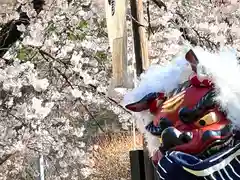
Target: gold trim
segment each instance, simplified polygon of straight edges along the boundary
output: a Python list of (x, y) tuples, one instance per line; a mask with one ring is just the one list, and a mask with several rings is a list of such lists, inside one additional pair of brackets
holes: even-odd
[(176, 111), (183, 102), (184, 101), (185, 91), (182, 91), (182, 92), (171, 98), (163, 103), (162, 110), (162, 112), (171, 112)]

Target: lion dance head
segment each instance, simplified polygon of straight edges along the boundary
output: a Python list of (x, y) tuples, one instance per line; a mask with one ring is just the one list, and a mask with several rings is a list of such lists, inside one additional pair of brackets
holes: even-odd
[[(204, 75), (204, 68), (201, 72), (198, 68), (199, 60), (193, 50), (189, 50), (180, 62), (184, 62), (179, 69), (178, 73), (172, 73), (172, 77), (171, 74), (172, 70), (163, 70), (162, 77), (160, 72), (160, 79), (159, 83), (168, 81), (167, 86), (170, 81), (174, 81), (179, 78), (184, 68), (191, 67), (191, 72), (186, 80), (174, 82), (176, 87), (169, 85), (175, 88), (165, 88), (164, 83), (157, 88), (155, 84), (151, 93), (150, 79), (148, 79), (149, 82), (144, 85), (148, 88), (143, 88), (146, 92), (144, 96), (137, 101), (127, 104), (126, 108), (134, 112), (148, 111), (153, 116), (152, 121), (145, 125), (145, 129), (155, 137), (159, 138), (160, 146), (157, 153), (163, 155), (167, 152), (178, 151), (198, 156), (203, 158), (208, 157), (225, 148), (232, 144), (234, 135), (231, 121), (228, 119), (227, 112), (220, 107), (216, 97), (219, 93), (215, 85), (210, 76)], [(138, 93), (137, 93), (140, 97), (144, 93)]]

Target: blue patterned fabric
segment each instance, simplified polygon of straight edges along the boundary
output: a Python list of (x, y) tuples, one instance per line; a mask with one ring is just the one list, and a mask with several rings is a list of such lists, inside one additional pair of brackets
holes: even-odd
[(202, 160), (194, 156), (181, 152), (173, 151), (175, 152), (167, 153), (158, 163), (156, 168), (159, 176), (161, 180), (236, 180), (240, 179), (240, 143), (234, 147), (230, 149), (224, 151), (212, 156), (209, 158)]

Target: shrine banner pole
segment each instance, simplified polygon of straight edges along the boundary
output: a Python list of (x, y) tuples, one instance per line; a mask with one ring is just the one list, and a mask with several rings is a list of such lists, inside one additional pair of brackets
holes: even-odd
[(111, 85), (113, 88), (118, 87), (126, 87), (128, 86), (127, 75), (127, 33), (126, 18), (127, 4), (127, 0), (105, 0), (105, 9), (107, 25), (108, 32), (109, 44), (111, 50), (112, 56), (112, 74), (113, 72)]

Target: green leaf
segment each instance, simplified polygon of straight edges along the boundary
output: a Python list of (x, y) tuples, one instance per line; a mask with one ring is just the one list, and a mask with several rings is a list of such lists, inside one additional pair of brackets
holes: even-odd
[(96, 53), (96, 57), (97, 57), (102, 60), (105, 61), (107, 60), (107, 54), (105, 52), (101, 51), (97, 51)]
[(82, 22), (81, 20), (77, 27), (77, 29), (84, 29), (88, 28), (88, 22), (86, 20), (82, 20)]
[(19, 50), (17, 54), (17, 58), (21, 60), (22, 61), (28, 61), (28, 58), (32, 56), (34, 52), (34, 50), (30, 48), (23, 47), (20, 49)]
[(21, 60), (25, 60), (27, 57), (27, 50), (25, 48), (21, 48), (18, 53), (17, 56), (17, 58)]
[(47, 30), (49, 33), (52, 32), (56, 31), (57, 28), (56, 27), (54, 23), (52, 22), (54, 21), (50, 21), (48, 24), (48, 26)]
[(73, 41), (78, 39), (77, 38), (73, 33), (72, 33), (68, 33), (68, 39)]
[(85, 33), (74, 34), (73, 32), (69, 32), (68, 35), (68, 39), (73, 41), (80, 40), (81, 41), (85, 39), (86, 35)]
[(77, 39), (81, 41), (85, 39), (86, 38), (86, 34), (84, 33), (79, 33), (81, 34), (77, 34)]

